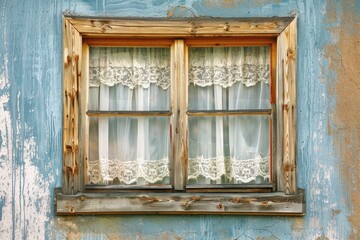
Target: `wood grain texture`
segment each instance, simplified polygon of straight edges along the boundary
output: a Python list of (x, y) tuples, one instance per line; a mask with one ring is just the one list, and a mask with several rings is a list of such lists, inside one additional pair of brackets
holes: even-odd
[(177, 124), (175, 130), (176, 145), (175, 148), (176, 155), (174, 159), (174, 191), (181, 191), (185, 190), (186, 176), (187, 167), (188, 149), (188, 127), (188, 119), (186, 115), (188, 98), (187, 91), (188, 82), (187, 77), (187, 49), (184, 40), (175, 40), (174, 45), (174, 54), (175, 80), (177, 85), (177, 89), (173, 89), (179, 94), (176, 94), (177, 100), (177, 109), (178, 113), (177, 118)]
[(271, 35), (275, 36), (280, 34), (292, 19), (293, 18), (270, 18), (236, 19), (205, 19), (173, 20), (169, 19), (159, 20), (150, 19), (146, 20), (142, 19), (108, 19), (104, 18), (84, 19), (67, 17), (68, 21), (84, 36), (89, 37), (94, 37), (104, 35), (116, 37), (116, 36), (127, 37), (154, 37), (158, 36), (179, 37), (202, 36), (208, 36), (212, 37), (217, 36), (229, 36), (248, 35), (248, 36), (261, 34), (264, 35)]
[(297, 21), (295, 18), (278, 38), (278, 76), (277, 84), (278, 94), (277, 117), (277, 134), (278, 138), (277, 145), (277, 158), (283, 160), (279, 162), (277, 169), (278, 172), (283, 174), (278, 174), (278, 180), (279, 190), (287, 193), (288, 194), (296, 194), (297, 190), (296, 183), (296, 61)]
[(78, 130), (79, 124), (79, 88), (81, 60), (80, 61), (82, 50), (82, 39), (80, 33), (64, 18), (63, 29), (64, 37), (63, 44), (64, 52), (63, 88), (64, 92), (63, 99), (63, 193), (72, 194), (76, 193), (80, 191), (79, 156), (79, 134)]
[(203, 193), (195, 194), (173, 193), (158, 193), (140, 194), (136, 193), (116, 194), (88, 194), (64, 195), (60, 193), (56, 195), (56, 213), (59, 215), (105, 214), (232, 214), (255, 215), (304, 215), (305, 209), (305, 201), (303, 192), (301, 191), (296, 195), (287, 195), (283, 193), (239, 193), (235, 194)]
[(82, 55), (80, 59), (82, 62), (81, 67), (82, 65), (80, 79), (81, 79), (79, 92), (80, 96), (80, 110), (79, 108), (80, 116), (79, 136), (81, 137), (82, 144), (79, 144), (79, 151), (80, 173), (81, 178), (80, 179), (80, 184), (81, 190), (85, 190), (84, 189), (85, 184), (89, 182), (89, 173), (88, 175), (89, 167), (88, 163), (89, 159), (89, 143), (88, 145), (89, 137), (89, 118), (86, 113), (87, 109), (88, 109), (89, 87), (88, 81), (89, 77), (89, 45), (83, 42), (82, 49)]

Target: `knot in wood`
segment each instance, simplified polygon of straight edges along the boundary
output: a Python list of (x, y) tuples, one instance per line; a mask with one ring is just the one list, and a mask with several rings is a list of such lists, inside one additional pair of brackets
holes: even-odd
[(71, 213), (75, 213), (75, 211), (74, 207), (69, 207), (69, 212)]
[(218, 203), (216, 207), (219, 209), (224, 209), (224, 204), (220, 203)]
[(295, 51), (293, 48), (288, 48), (287, 53), (287, 57), (290, 59), (295, 59), (296, 52)]
[(294, 171), (295, 167), (294, 165), (286, 163), (286, 164), (283, 165), (283, 171), (286, 172)]
[(107, 31), (108, 29), (112, 29), (112, 27), (108, 24), (103, 24), (100, 29), (101, 29), (101, 30), (103, 33)]

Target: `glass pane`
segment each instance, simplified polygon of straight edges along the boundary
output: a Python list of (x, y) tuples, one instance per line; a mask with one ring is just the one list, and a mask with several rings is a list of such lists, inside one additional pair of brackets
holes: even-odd
[(270, 47), (265, 46), (263, 47), (194, 47), (189, 49), (189, 110), (230, 110), (253, 109), (266, 109), (270, 108)]
[(110, 184), (127, 185), (131, 184), (136, 185), (169, 184), (169, 148), (170, 144), (169, 121), (169, 117), (103, 117), (95, 118), (90, 118), (89, 139), (89, 172), (90, 180), (89, 184), (102, 184), (106, 185)]
[(90, 47), (89, 77), (89, 110), (120, 111), (144, 111), (169, 110), (170, 106), (169, 102), (170, 86), (170, 48), (145, 48), (123, 47)]
[(188, 184), (238, 184), (261, 183), (269, 182), (270, 178), (270, 116), (217, 116), (215, 117), (189, 117), (189, 150), (188, 173)]

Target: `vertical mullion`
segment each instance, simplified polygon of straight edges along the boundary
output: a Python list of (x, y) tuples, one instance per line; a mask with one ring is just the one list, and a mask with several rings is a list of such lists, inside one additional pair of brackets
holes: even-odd
[(188, 126), (187, 111), (187, 104), (188, 100), (187, 95), (187, 81), (188, 83), (187, 74), (187, 50), (183, 39), (179, 39), (175, 40), (173, 48), (174, 58), (172, 62), (173, 66), (173, 81), (176, 82), (172, 87), (172, 96), (176, 94), (176, 99), (172, 98), (172, 102), (176, 105), (174, 109), (172, 109), (174, 114), (173, 117), (174, 118), (172, 122), (176, 122), (175, 127), (172, 131), (173, 141), (172, 145), (172, 149), (174, 152), (173, 156), (174, 166), (174, 191), (185, 191), (186, 175), (187, 164), (188, 154), (188, 138), (187, 140), (188, 133), (187, 124)]

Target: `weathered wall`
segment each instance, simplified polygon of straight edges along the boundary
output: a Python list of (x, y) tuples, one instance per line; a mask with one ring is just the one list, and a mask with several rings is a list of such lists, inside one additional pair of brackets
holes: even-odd
[[(360, 201), (358, 185), (360, 181), (359, 145), (360, 127), (360, 82), (359, 78), (360, 54), (360, 1), (308, 0), (178, 0), (171, 1), (161, 0), (93, 0), (33, 1), (1, 0), (0, 6), (0, 235), (2, 239), (198, 239), (359, 239), (360, 223)], [(121, 216), (55, 217), (53, 209), (53, 189), (61, 185), (61, 128), (62, 110), (61, 91), (61, 20), (63, 12), (77, 15), (133, 17), (262, 17), (299, 15), (298, 78), (298, 164), (299, 186), (307, 191), (307, 211), (305, 217), (195, 216)]]

